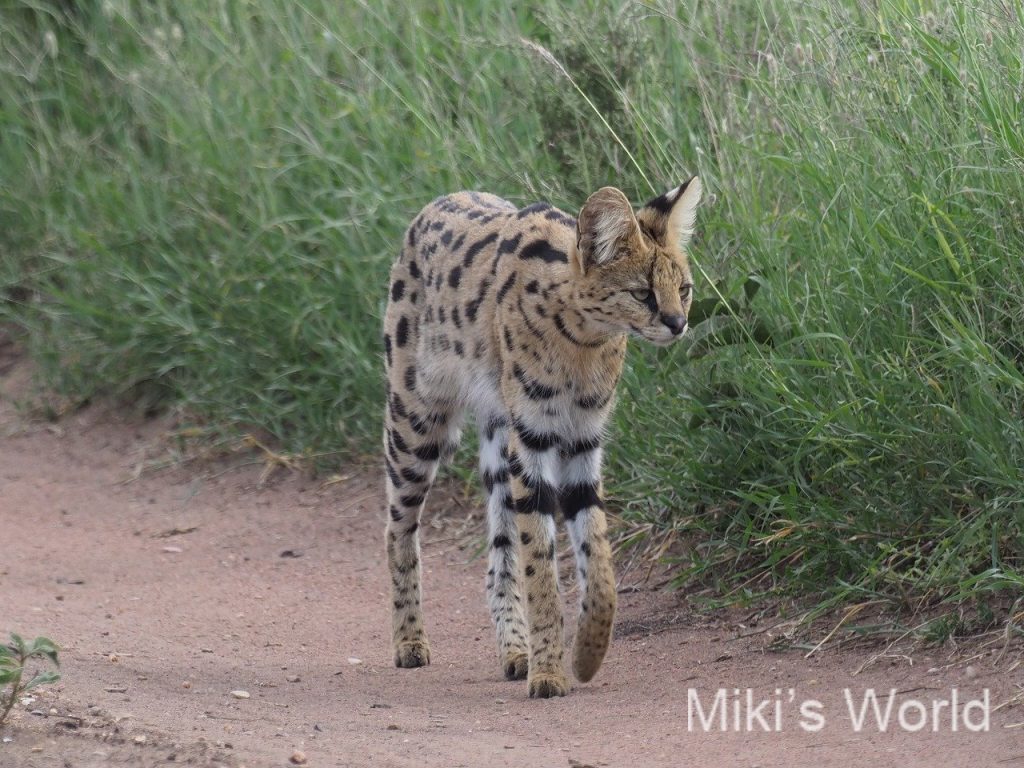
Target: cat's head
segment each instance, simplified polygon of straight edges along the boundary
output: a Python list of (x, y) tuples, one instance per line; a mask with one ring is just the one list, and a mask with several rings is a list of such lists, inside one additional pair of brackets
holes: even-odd
[(605, 187), (592, 194), (583, 206), (577, 221), (577, 241), (573, 256), (577, 277), (577, 308), (593, 329), (606, 333), (624, 332), (663, 347), (681, 338), (687, 327), (687, 315), (692, 301), (693, 283), (686, 248), (692, 234), (697, 207), (702, 195), (701, 181), (696, 176), (681, 185), (650, 201), (636, 212), (622, 191), (612, 187)]

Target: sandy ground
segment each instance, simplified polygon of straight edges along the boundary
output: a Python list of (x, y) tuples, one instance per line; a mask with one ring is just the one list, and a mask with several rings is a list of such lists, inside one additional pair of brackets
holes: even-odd
[[(625, 573), (615, 640), (599, 677), (560, 700), (529, 701), (524, 682), (505, 682), (497, 664), (483, 593), (484, 560), (477, 553), (479, 521), (474, 509), (436, 494), (425, 527), (425, 609), (434, 662), (428, 669), (400, 670), (391, 666), (379, 478), (361, 471), (329, 485), (284, 471), (260, 488), (260, 466), (179, 467), (131, 479), (169, 426), (94, 406), (53, 425), (27, 421), (11, 406), (11, 391), (25, 392), (24, 365), (0, 354), (0, 633), (47, 634), (62, 646), (63, 679), (16, 708), (0, 736), (0, 768), (112, 766), (287, 766), (297, 749), (311, 766), (902, 766), (1024, 766), (1024, 705), (1002, 703), (1020, 697), (1024, 675), (1019, 645), (979, 644), (976, 659), (962, 647), (951, 664), (948, 649), (885, 655), (855, 674), (881, 647), (837, 651), (830, 643), (808, 659), (804, 650), (768, 651), (773, 621), (754, 627), (726, 614), (697, 618), (676, 595), (646, 588), (640, 571)], [(958, 710), (956, 732), (946, 706), (932, 729), (931, 708), (955, 689), (960, 703), (989, 694), (989, 730), (969, 733)], [(884, 733), (871, 717), (860, 731), (852, 724), (844, 688), (859, 711), (866, 690), (895, 691), (892, 721)], [(698, 719), (688, 728), (689, 691), (694, 689), (707, 715), (718, 689), (726, 688), (727, 717), (705, 732)], [(911, 727), (922, 717), (915, 701), (929, 709), (924, 730), (911, 732), (895, 722), (901, 705)], [(801, 728), (801, 704), (822, 717), (820, 731)], [(748, 716), (747, 690), (765, 718), (770, 730)], [(983, 722), (978, 706), (967, 717)]]

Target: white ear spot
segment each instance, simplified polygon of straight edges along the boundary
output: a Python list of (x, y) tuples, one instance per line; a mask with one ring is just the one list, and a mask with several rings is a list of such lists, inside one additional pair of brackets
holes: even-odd
[(696, 209), (702, 197), (702, 185), (699, 177), (695, 176), (687, 182), (673, 190), (667, 196), (672, 204), (672, 208), (668, 220), (668, 229), (670, 234), (675, 236), (680, 247), (684, 247), (689, 241), (693, 233), (696, 217)]
[(686, 186), (686, 182), (671, 190), (664, 195), (667, 204), (671, 206), (675, 204), (679, 196)]

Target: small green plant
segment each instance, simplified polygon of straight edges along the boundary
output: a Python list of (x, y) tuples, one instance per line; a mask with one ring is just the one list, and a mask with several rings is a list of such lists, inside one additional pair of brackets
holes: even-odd
[[(39, 637), (27, 644), (18, 634), (11, 633), (9, 644), (0, 646), (0, 727), (2, 725), (13, 706), (20, 696), (36, 686), (57, 681), (60, 677), (58, 655), (58, 648), (49, 638)], [(27, 663), (34, 659), (49, 661), (56, 669), (43, 669), (23, 683)]]

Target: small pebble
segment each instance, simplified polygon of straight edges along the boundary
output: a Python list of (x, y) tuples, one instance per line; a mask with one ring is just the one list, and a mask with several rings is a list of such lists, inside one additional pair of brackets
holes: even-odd
[(354, 657), (349, 657), (347, 660), (349, 664), (353, 665), (357, 665), (362, 664), (362, 660), (358, 658)]
[(299, 675), (290, 675), (286, 677), (287, 682), (292, 683), (298, 683), (301, 679)]
[(968, 665), (965, 670), (965, 676), (969, 679), (974, 679), (978, 674), (976, 667), (972, 665)]
[(147, 739), (146, 735), (139, 735), (135, 736), (133, 740), (135, 744), (141, 745), (146, 743)]
[(247, 691), (241, 690), (235, 690), (231, 692), (231, 696), (237, 699), (249, 699), (250, 695)]
[(185, 681), (182, 683), (182, 687), (186, 689), (191, 689), (192, 685), (190, 681)]
[(302, 765), (306, 764), (307, 760), (305, 753), (300, 750), (295, 750), (292, 754), (289, 759), (292, 764), (298, 765)]
[(181, 547), (173, 546), (166, 546), (162, 548), (162, 552), (169, 553), (180, 553), (183, 551)]

